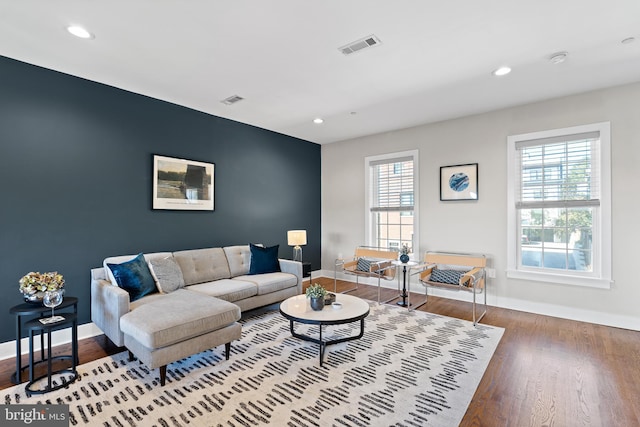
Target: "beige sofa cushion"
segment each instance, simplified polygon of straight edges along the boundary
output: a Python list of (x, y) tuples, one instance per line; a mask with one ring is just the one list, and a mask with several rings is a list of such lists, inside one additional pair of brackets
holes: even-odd
[(240, 308), (234, 304), (219, 299), (202, 296), (194, 298), (194, 293), (184, 289), (179, 289), (169, 294), (165, 294), (139, 306), (135, 309), (121, 317), (120, 326), (123, 333), (130, 336), (147, 348), (152, 349), (160, 348), (198, 336), (227, 326), (240, 319)]
[(241, 276), (233, 278), (232, 281), (250, 282), (256, 284), (258, 289), (256, 294), (262, 295), (297, 286), (297, 276), (287, 273), (277, 272), (275, 273), (266, 273), (262, 274)]
[(142, 298), (130, 303), (129, 307), (130, 311), (134, 310), (138, 307), (152, 302), (156, 300), (156, 299), (163, 298), (165, 294), (159, 293), (154, 293), (156, 294), (147, 295)]
[(240, 246), (231, 246), (223, 248), (230, 268), (231, 277), (234, 277), (249, 274), (251, 259), (251, 254), (249, 245), (244, 245)]
[(185, 285), (191, 285), (200, 283), (209, 282), (221, 279), (226, 279), (231, 277), (225, 253), (222, 248), (208, 248), (204, 249), (189, 250), (174, 252), (173, 255), (182, 270)]
[(226, 301), (233, 302), (243, 299), (252, 297), (258, 294), (258, 287), (255, 283), (230, 279), (221, 279), (215, 281), (192, 285), (187, 288), (188, 290), (201, 293), (222, 299)]

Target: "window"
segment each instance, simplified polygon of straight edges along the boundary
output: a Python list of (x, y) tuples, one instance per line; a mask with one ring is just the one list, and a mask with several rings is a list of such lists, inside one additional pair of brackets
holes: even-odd
[(417, 235), (417, 212), (415, 203), (417, 192), (417, 151), (411, 151), (380, 156), (369, 157), (365, 158), (366, 180), (366, 201), (367, 205), (366, 218), (367, 245), (398, 250), (404, 245), (409, 246), (411, 254), (416, 250), (413, 236)]
[(407, 206), (411, 208), (411, 210), (404, 210), (400, 211), (400, 215), (403, 216), (413, 216), (414, 195), (412, 191), (410, 192), (404, 192), (400, 194), (400, 206)]
[(509, 210), (508, 225), (508, 277), (607, 288), (611, 283), (610, 156), (609, 122), (590, 125), (512, 136), (508, 138), (509, 165), (508, 202)]

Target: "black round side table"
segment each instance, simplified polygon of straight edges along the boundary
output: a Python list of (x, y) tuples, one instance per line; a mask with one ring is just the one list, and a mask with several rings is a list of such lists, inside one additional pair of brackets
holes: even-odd
[[(57, 314), (62, 319), (52, 323), (42, 323), (41, 320), (47, 317), (35, 318), (25, 323), (24, 327), (29, 331), (29, 383), (25, 386), (25, 391), (28, 397), (34, 394), (41, 394), (57, 390), (75, 381), (78, 377), (76, 366), (78, 358), (77, 351), (77, 315), (74, 313)], [(62, 328), (72, 327), (72, 355), (52, 356), (51, 333)], [(47, 373), (34, 379), (34, 363), (33, 338), (36, 333), (42, 337), (46, 332), (47, 336), (46, 357), (41, 357), (41, 362), (46, 360), (47, 364)], [(52, 370), (52, 362), (55, 360), (62, 360), (69, 359), (73, 362), (71, 369), (66, 369)], [(68, 377), (61, 377), (60, 381), (57, 385), (53, 386), (53, 375), (62, 375), (66, 373), (72, 374)], [(45, 387), (35, 388), (43, 378), (47, 379)], [(45, 349), (41, 347), (43, 353)]]
[[(16, 371), (11, 377), (12, 384), (20, 384), (23, 371), (30, 368), (30, 365), (22, 366), (21, 361), (21, 348), (22, 328), (24, 320), (32, 320), (26, 316), (46, 317), (51, 311), (51, 309), (41, 304), (25, 303), (27, 302), (16, 305), (10, 309), (10, 314), (16, 315)], [(78, 299), (75, 297), (65, 296), (62, 303), (55, 309), (56, 314), (63, 315), (59, 311), (68, 312), (71, 308), (73, 314), (77, 316), (77, 305)], [(40, 334), (40, 340), (41, 356), (39, 361), (33, 362), (36, 365), (47, 361), (44, 356), (44, 335)], [(72, 353), (75, 349), (76, 358), (75, 363), (78, 364), (77, 353), (77, 331), (75, 337), (72, 341)], [(30, 359), (32, 356), (32, 352), (30, 347)]]

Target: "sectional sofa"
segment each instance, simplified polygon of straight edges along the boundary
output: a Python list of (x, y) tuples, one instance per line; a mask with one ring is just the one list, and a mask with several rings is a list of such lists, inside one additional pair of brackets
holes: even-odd
[(164, 386), (167, 364), (225, 343), (225, 354), (228, 360), (231, 342), (240, 338), (242, 328), (238, 322), (241, 312), (281, 301), (302, 292), (302, 263), (277, 258), (277, 246), (269, 248), (253, 245), (236, 246), (109, 257), (104, 260), (102, 267), (91, 270), (91, 319), (114, 344), (125, 347), (150, 368), (160, 367), (160, 383)]

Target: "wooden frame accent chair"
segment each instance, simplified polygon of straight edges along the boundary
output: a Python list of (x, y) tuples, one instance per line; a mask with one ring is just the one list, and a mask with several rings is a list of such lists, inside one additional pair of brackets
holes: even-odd
[[(427, 291), (429, 287), (450, 289), (458, 291), (462, 290), (472, 292), (473, 296), (472, 315), (474, 326), (478, 323), (487, 312), (486, 292), (485, 288), (486, 280), (486, 255), (478, 254), (448, 253), (440, 252), (426, 252), (423, 264), (416, 268), (420, 269), (415, 274), (419, 274), (419, 281), (425, 288), (425, 303), (427, 296)], [(476, 297), (479, 293), (484, 294), (484, 310), (477, 318)]]
[(376, 278), (378, 283), (378, 302), (380, 302), (380, 288), (381, 280), (393, 280), (396, 275), (396, 267), (392, 262), (398, 259), (398, 252), (395, 250), (362, 246), (360, 246), (355, 249), (353, 260), (349, 261), (342, 259), (335, 260), (334, 279), (334, 292), (337, 292), (337, 275), (339, 271), (345, 274), (356, 276), (356, 284), (354, 288), (343, 291), (345, 293), (358, 289), (358, 282), (360, 277), (372, 278)]

